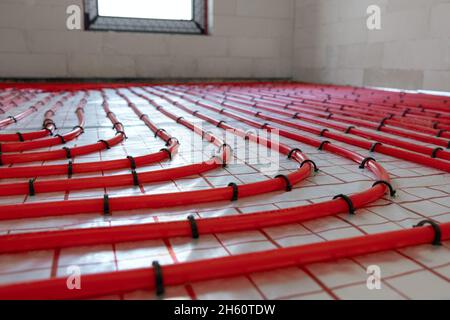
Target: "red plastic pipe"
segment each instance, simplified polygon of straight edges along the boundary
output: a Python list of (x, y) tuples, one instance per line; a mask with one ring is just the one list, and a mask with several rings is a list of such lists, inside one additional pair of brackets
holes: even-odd
[[(233, 277), (277, 269), (306, 265), (390, 250), (430, 243), (435, 239), (435, 230), (430, 226), (403, 230), (330, 241), (281, 249), (189, 262), (162, 266), (162, 277), (164, 286), (173, 286), (214, 279)], [(82, 290), (69, 290), (67, 286), (67, 278), (56, 278), (38, 281), (0, 286), (0, 299), (76, 299), (91, 298), (123, 293), (143, 289), (155, 289), (156, 272), (153, 268), (131, 270), (87, 275), (82, 276)], [(441, 238), (444, 242), (450, 239), (450, 223), (440, 224)]]

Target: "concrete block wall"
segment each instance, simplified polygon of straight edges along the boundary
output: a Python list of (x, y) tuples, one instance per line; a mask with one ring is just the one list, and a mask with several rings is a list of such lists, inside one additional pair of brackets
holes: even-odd
[[(424, 89), (450, 91), (450, 0), (296, 0), (293, 73), (296, 80), (343, 84), (389, 87), (407, 89)], [(375, 4), (381, 8), (381, 30), (369, 31), (366, 24), (367, 16), (366, 11), (368, 6)]]
[(294, 25), (294, 0), (214, 0), (212, 14), (213, 28), (210, 36), (99, 32), (85, 31), (70, 31), (66, 29), (66, 7), (73, 4), (82, 5), (82, 0), (0, 0), (0, 78), (138, 78), (292, 78), (293, 35)]

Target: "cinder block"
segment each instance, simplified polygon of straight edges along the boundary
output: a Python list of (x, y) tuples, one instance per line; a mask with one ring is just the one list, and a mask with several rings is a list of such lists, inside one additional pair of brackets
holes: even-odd
[(433, 37), (439, 37), (450, 38), (450, 3), (441, 3), (433, 5), (431, 12), (430, 22), (431, 26), (430, 35)]
[(84, 77), (107, 78), (109, 77), (114, 78), (136, 77), (135, 64), (134, 60), (128, 56), (109, 55), (81, 54), (76, 53), (68, 55), (68, 65), (69, 71), (68, 75), (72, 77)]
[(16, 29), (0, 29), (0, 52), (23, 52), (27, 50), (27, 48), (23, 31)]
[(445, 70), (447, 71), (425, 71), (424, 76), (424, 82), (423, 87), (424, 89), (435, 90), (450, 92), (450, 70)]
[(8, 53), (0, 53), (0, 77), (4, 78), (11, 77), (9, 78), (49, 77), (65, 77), (67, 74), (66, 63), (66, 59), (65, 55), (47, 54), (44, 55), (38, 54)]
[(173, 56), (177, 56), (181, 55), (186, 56), (205, 57), (206, 56), (210, 57), (217, 56), (226, 56), (228, 51), (228, 39), (223, 37), (211, 36), (207, 37), (201, 36), (174, 35), (168, 38), (169, 48), (169, 54)]
[(230, 52), (231, 56), (240, 57), (270, 58), (279, 57), (280, 53), (279, 42), (277, 39), (267, 38), (261, 38), (252, 37), (248, 38), (230, 38)]
[(215, 0), (214, 3), (214, 15), (217, 16), (224, 16), (222, 15), (229, 16), (233, 16), (236, 14), (237, 8), (237, 0)]
[(393, 88), (412, 89), (418, 89), (422, 88), (424, 76), (424, 72), (420, 70), (408, 70), (386, 69), (365, 69), (364, 72), (364, 85), (368, 86), (389, 87)]
[(271, 0), (237, 0), (237, 15), (257, 17), (266, 17), (283, 19), (284, 18), (289, 18), (293, 17), (294, 4), (293, 0), (279, 0), (275, 1)]

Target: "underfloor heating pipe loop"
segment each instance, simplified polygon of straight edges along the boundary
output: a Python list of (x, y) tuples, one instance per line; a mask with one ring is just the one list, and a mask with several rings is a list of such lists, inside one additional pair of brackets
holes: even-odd
[[(103, 188), (124, 186), (131, 185), (138, 185), (141, 183), (145, 183), (165, 181), (198, 174), (217, 169), (219, 165), (211, 160), (202, 163), (167, 169), (148, 172), (144, 172), (136, 173), (134, 162), (132, 174), (113, 175), (90, 178), (68, 179), (49, 180), (34, 182), (33, 187), (33, 194), (40, 193), (63, 191), (82, 190), (96, 188)], [(4, 184), (0, 185), (0, 196), (8, 196), (29, 193), (29, 188), (28, 183), (15, 183), (13, 184)], [(160, 138), (167, 142), (167, 146), (170, 153), (175, 152), (175, 148), (178, 143), (177, 139), (167, 134), (165, 130), (159, 134)], [(109, 106), (105, 95), (103, 104), (106, 113), (111, 113)], [(217, 137), (213, 137), (213, 141), (217, 141), (218, 146), (224, 145)], [(157, 130), (154, 124), (147, 120), (147, 123), (152, 125), (153, 130)], [(136, 113), (141, 114), (138, 108), (133, 105)], [(71, 175), (73, 169), (71, 167)]]
[[(214, 189), (166, 194), (109, 198), (109, 206), (112, 211), (121, 211), (154, 208), (164, 208), (194, 204), (207, 203), (227, 200), (231, 199), (233, 191), (230, 187), (223, 187)], [(43, 217), (87, 213), (103, 213), (104, 199), (97, 199), (74, 200), (38, 203), (30, 203), (0, 206), (0, 220), (23, 218)], [(243, 198), (286, 189), (286, 180), (277, 178), (254, 183), (247, 184), (239, 186), (239, 196)], [(251, 140), (265, 145), (286, 155), (290, 153), (290, 148), (285, 145), (272, 143), (268, 140), (229, 126), (224, 124), (220, 128), (234, 130), (233, 132), (243, 138), (247, 137)], [(310, 163), (300, 168), (287, 176), (291, 185), (295, 185), (310, 176), (313, 167)], [(178, 116), (166, 110), (154, 102), (147, 98), (149, 102), (155, 105), (157, 110), (173, 119), (180, 119)], [(308, 158), (302, 154), (297, 152), (292, 155), (292, 160), (296, 161), (300, 164)], [(204, 116), (203, 119), (217, 125), (221, 121)], [(189, 122), (184, 119), (181, 123), (189, 128)], [(232, 152), (227, 148), (222, 148), (222, 152)], [(199, 113), (195, 116), (199, 117)]]
[[(128, 226), (108, 228), (99, 228), (80, 230), (72, 230), (12, 235), (0, 237), (0, 252), (18, 252), (27, 250), (99, 244), (115, 242), (135, 241), (177, 236), (185, 236), (192, 232), (187, 221), (180, 221), (176, 222), (160, 223), (135, 226)], [(197, 220), (198, 229), (201, 234), (219, 232), (241, 231), (293, 223), (345, 212), (348, 210), (347, 204), (340, 200), (331, 200), (321, 203), (298, 207), (251, 214), (246, 215), (204, 219)], [(367, 190), (349, 196), (355, 208), (359, 208), (380, 198), (388, 191), (385, 185), (389, 183), (389, 177), (386, 171), (375, 161), (366, 161), (367, 168), (373, 172), (379, 181), (383, 181), (385, 184), (377, 183)], [(365, 159), (361, 156), (341, 148), (336, 148), (342, 156), (349, 158), (359, 164)]]
[[(279, 118), (259, 113), (258, 117), (266, 120), (271, 121), (300, 130), (319, 135), (322, 133), (324, 137), (330, 138), (352, 145), (360, 147), (369, 150), (373, 147), (371, 142), (358, 139), (352, 138), (345, 134), (334, 133), (329, 131), (323, 132), (320, 129)], [(401, 149), (392, 147), (382, 144), (377, 147), (375, 151), (381, 153), (405, 160), (417, 163), (438, 169), (446, 172), (450, 172), (450, 162), (434, 158), (433, 159), (432, 154), (427, 156)], [(248, 114), (255, 117), (255, 112), (250, 110), (225, 103), (222, 103), (222, 107), (225, 106), (230, 109), (236, 110), (242, 113)], [(195, 100), (194, 98), (189, 100), (199, 105), (214, 111), (224, 113), (223, 109), (218, 108)], [(234, 114), (227, 111), (224, 111), (228, 115), (236, 116)], [(289, 112), (289, 116), (293, 116)], [(175, 93), (179, 95), (181, 93)]]
[[(62, 135), (58, 135), (51, 138), (43, 139), (35, 141), (27, 141), (16, 143), (1, 144), (1, 152), (20, 152), (35, 149), (54, 146), (60, 144), (64, 144), (76, 138), (83, 133), (83, 128), (85, 123), (84, 116), (84, 108), (87, 103), (87, 99), (83, 98), (78, 102), (78, 104), (75, 112), (78, 119), (78, 125), (74, 127), (71, 131)], [(44, 122), (44, 127), (48, 128), (51, 126), (55, 127), (52, 118), (56, 111), (52, 108), (46, 112), (47, 116)], [(65, 100), (60, 100), (56, 105), (62, 106)]]
[[(115, 146), (120, 143), (125, 139), (124, 131), (122, 125), (114, 137), (107, 140), (101, 140), (96, 143), (87, 145), (70, 148), (64, 148), (60, 150), (15, 154), (1, 154), (0, 157), (2, 165), (8, 164), (23, 163), (39, 161), (44, 161), (64, 159), (71, 159), (77, 156), (89, 154)], [(116, 123), (115, 115), (110, 112), (107, 116), (112, 123)]]
[(0, 102), (0, 114), (4, 114), (14, 108), (18, 107), (20, 104), (28, 102), (36, 97), (36, 94), (33, 92), (28, 92), (28, 91), (24, 93), (23, 92), (19, 92), (15, 95), (13, 95), (8, 98), (1, 101)]
[[(20, 112), (20, 113), (13, 116), (10, 116), (2, 120), (0, 120), (0, 128), (3, 128), (15, 123), (16, 123), (32, 114), (32, 113), (37, 112), (39, 108), (45, 105), (45, 102), (42, 101), (48, 101), (46, 100), (42, 100), (37, 103), (29, 107), (24, 111)], [(57, 95), (56, 93), (50, 93), (47, 97), (50, 99)]]
[[(167, 265), (158, 266), (164, 286), (170, 286), (183, 285), (195, 282), (234, 277), (283, 268), (302, 266), (314, 263), (325, 262), (362, 255), (426, 244), (430, 244), (436, 240), (436, 230), (431, 226), (423, 226), (415, 228), (337, 240), (260, 252)], [(67, 290), (67, 277), (0, 286), (0, 299), (73, 299), (92, 298), (117, 294), (121, 294), (142, 289), (149, 290), (155, 289), (157, 284), (155, 271), (155, 267), (149, 268), (94, 274), (83, 276), (83, 290)], [(440, 241), (450, 240), (450, 223), (443, 223), (438, 226), (440, 231)]]
[[(378, 134), (356, 128), (353, 128), (350, 132), (346, 132), (349, 127), (332, 123), (331, 122), (307, 116), (299, 112), (287, 112), (286, 109), (280, 110), (273, 108), (255, 105), (252, 107), (277, 113), (281, 115), (321, 125), (365, 138), (375, 140), (384, 143), (402, 148), (406, 150), (410, 150), (419, 153), (429, 156), (433, 156), (433, 152), (437, 149), (419, 145), (393, 138), (388, 137)], [(440, 158), (446, 160), (450, 160), (450, 152), (442, 150), (435, 155), (436, 158)], [(230, 106), (226, 102), (222, 102), (223, 105)], [(446, 146), (449, 146), (449, 142), (445, 140)]]
[[(431, 143), (445, 147), (449, 147), (449, 141), (442, 138), (440, 136), (446, 132), (441, 130), (431, 130), (432, 137), (430, 136), (406, 129), (398, 129), (388, 125), (387, 121), (390, 117), (386, 118), (386, 115), (383, 115), (383, 119), (377, 118), (371, 118), (365, 117), (358, 113), (356, 116), (361, 119), (352, 118), (350, 113), (347, 116), (336, 114), (340, 112), (329, 113), (329, 111), (325, 112), (330, 107), (323, 106), (318, 102), (316, 107), (322, 109), (315, 111), (311, 109), (315, 105), (305, 105), (303, 104), (297, 105), (292, 100), (287, 103), (285, 101), (283, 105), (270, 103), (269, 101), (256, 102), (256, 106), (261, 106), (265, 107), (269, 106), (276, 107), (283, 107), (283, 109), (289, 109), (299, 111), (303, 114), (307, 114), (318, 117), (355, 124), (366, 127), (406, 137), (415, 139), (422, 142)], [(235, 94), (234, 97), (221, 96), (226, 100), (243, 104), (247, 102), (242, 100), (242, 95)], [(253, 106), (255, 102), (250, 103), (246, 105)], [(291, 97), (287, 97), (285, 98), (292, 99)], [(379, 126), (382, 122), (383, 126)], [(240, 96), (240, 99), (235, 98)]]

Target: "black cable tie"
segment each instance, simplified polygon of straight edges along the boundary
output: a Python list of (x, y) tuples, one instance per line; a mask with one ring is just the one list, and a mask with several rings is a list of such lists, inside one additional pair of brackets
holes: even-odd
[(15, 134), (17, 134), (20, 142), (24, 142), (24, 139), (22, 133), (18, 132)]
[(35, 112), (39, 111), (38, 110), (35, 106), (30, 106), (29, 109), (31, 109)]
[(131, 170), (135, 170), (137, 168), (135, 159), (133, 159), (135, 158), (131, 156), (127, 156), (127, 158), (130, 162), (130, 164)]
[(223, 114), (226, 110), (226, 108), (222, 108), (219, 112), (219, 114)]
[(116, 127), (116, 126), (121, 125), (123, 128), (123, 126), (122, 122), (115, 122), (112, 127), (112, 129), (117, 130)]
[(257, 112), (256, 112), (254, 116), (256, 117), (260, 117), (258, 116), (263, 112), (259, 111)]
[(166, 145), (165, 143), (166, 147), (171, 146), (169, 145), (173, 142), (171, 141), (175, 141), (178, 145), (179, 143), (179, 142), (177, 138), (171, 137), (168, 139), (167, 138)]
[(325, 132), (329, 132), (329, 129), (324, 129), (320, 132), (319, 136), (320, 134), (320, 137), (323, 137), (325, 133)]
[(356, 129), (355, 128), (354, 126), (350, 126), (346, 129), (345, 134), (349, 134), (352, 129)]
[(302, 153), (302, 150), (298, 148), (295, 148), (291, 150), (288, 154), (287, 158), (290, 159), (291, 159), (294, 152), (297, 152)]
[(67, 147), (63, 147), (65, 148), (62, 148), (62, 150), (65, 150), (66, 154), (66, 158), (69, 159), (73, 158), (72, 157), (71, 153), (71, 149)]
[(327, 120), (330, 120), (333, 115), (331, 112), (327, 117)]
[(117, 130), (116, 133), (116, 135), (121, 134), (122, 135), (124, 139), (128, 139), (128, 138), (124, 131), (120, 130)]
[(17, 123), (17, 119), (13, 116), (8, 116), (8, 118), (13, 120), (14, 123)]
[(195, 110), (192, 114), (194, 116), (196, 116), (199, 112), (199, 110)]
[(68, 178), (70, 179), (72, 177), (73, 173), (73, 163), (74, 162), (70, 161), (68, 163)]
[(298, 112), (293, 115), (293, 119), (298, 119), (298, 115), (301, 113)]
[(402, 117), (404, 117), (411, 111), (409, 108), (405, 110), (404, 111), (402, 115)]
[(72, 130), (79, 129), (80, 129), (83, 134), (84, 132), (84, 128), (82, 126), (78, 125), (76, 127), (75, 125), (72, 129)]
[(184, 120), (184, 117), (180, 117), (179, 118), (178, 117), (176, 121), (177, 125), (183, 118)]
[(133, 170), (131, 171), (133, 178), (133, 184), (134, 186), (138, 186), (140, 185), (137, 172), (135, 171), (137, 170)]
[[(78, 107), (75, 111), (76, 114), (78, 111), (82, 111), (84, 114), (84, 108), (80, 107)], [(54, 116), (54, 113), (53, 114)], [(107, 115), (108, 117), (108, 114)]]
[(158, 137), (159, 133), (162, 132), (166, 132), (166, 130), (164, 129), (158, 129), (155, 133), (154, 137), (156, 137), (154, 138)]
[(109, 196), (108, 194), (104, 194), (103, 201), (103, 213), (106, 217), (106, 215), (110, 215), (110, 207)]
[(34, 185), (35, 179), (30, 179), (28, 183), (29, 189), (29, 194), (30, 196), (34, 196), (35, 194), (35, 190)]
[(1, 151), (0, 153), (0, 166), (3, 166), (3, 163)]
[(375, 161), (376, 163), (376, 159), (375, 159), (372, 157), (368, 157), (364, 159), (361, 163), (359, 167), (360, 169), (364, 169), (367, 163), (367, 162), (371, 161)]
[(153, 261), (152, 264), (153, 269), (155, 278), (155, 286), (156, 294), (159, 296), (163, 295), (165, 292), (163, 277), (161, 266), (158, 261)]
[(445, 148), (450, 149), (450, 142), (449, 140), (447, 147)]
[(369, 151), (370, 153), (374, 153), (376, 151), (376, 147), (379, 146), (380, 146), (383, 144), (379, 142), (375, 142), (377, 143), (373, 143)]
[(56, 128), (54, 129), (57, 129), (56, 125), (53, 120), (49, 119), (45, 119), (43, 123), (43, 128), (45, 129), (48, 125), (52, 125)]
[(265, 130), (263, 129), (265, 129), (269, 126), (271, 125), (268, 123), (264, 123), (261, 127), (261, 129)]
[(218, 122), (217, 127), (220, 128), (223, 123), (227, 123), (226, 122), (222, 120), (223, 121)]
[(436, 136), (436, 137), (440, 138), (442, 135), (446, 130), (444, 129), (443, 129), (439, 130), (439, 131)]
[(233, 194), (231, 200), (232, 201), (237, 201), (238, 199), (239, 193), (239, 189), (237, 184), (235, 183), (230, 183), (229, 182), (228, 187), (232, 187), (233, 189)]
[(326, 144), (331, 144), (331, 142), (327, 140), (324, 141), (323, 140), (318, 148), (318, 150), (322, 151), (323, 149)]
[(189, 215), (187, 218), (190, 224), (192, 233), (192, 238), (194, 239), (198, 239), (199, 237), (198, 227), (194, 216), (193, 215)]
[(437, 157), (437, 153), (440, 151), (444, 151), (445, 150), (441, 147), (436, 147), (438, 148), (435, 148), (432, 152), (431, 156), (433, 159)]
[(396, 191), (390, 183), (384, 180), (381, 180), (377, 181), (371, 186), (374, 187), (378, 185), (382, 184), (388, 187), (390, 192), (390, 196), (393, 197), (395, 197), (396, 193)]
[(103, 143), (105, 145), (106, 149), (111, 149), (109, 142), (105, 140), (98, 140), (97, 142)]
[(346, 195), (342, 194), (336, 195), (338, 196), (333, 197), (333, 200), (341, 198), (342, 199), (347, 203), (349, 209), (349, 213), (352, 215), (356, 214), (355, 213), (355, 209), (352, 201), (351, 198)]
[(171, 151), (167, 148), (163, 148), (159, 151), (166, 152), (168, 155), (170, 160), (172, 160), (172, 155)]
[(314, 172), (318, 172), (319, 170), (317, 166), (314, 161), (313, 161), (309, 159), (304, 161), (303, 161), (300, 166), (301, 169), (306, 163), (308, 163), (312, 164), (314, 168)]
[(439, 224), (431, 220), (424, 220), (413, 226), (415, 228), (422, 227), (427, 224), (431, 225), (435, 233), (435, 236), (432, 243), (435, 246), (441, 246), (442, 244), (442, 232), (440, 227)]
[(65, 139), (62, 135), (58, 134), (53, 137), (55, 137), (59, 138), (62, 144), (66, 144), (66, 143)]
[(292, 185), (289, 179), (286, 175), (278, 175), (274, 178), (277, 179), (281, 179), (285, 181), (286, 185), (286, 191), (288, 192), (292, 191)]
[(108, 111), (106, 114), (107, 117), (110, 117), (111, 114), (115, 114), (111, 111)]
[(148, 116), (147, 114), (142, 114), (139, 118), (141, 121), (143, 117)]

